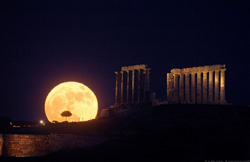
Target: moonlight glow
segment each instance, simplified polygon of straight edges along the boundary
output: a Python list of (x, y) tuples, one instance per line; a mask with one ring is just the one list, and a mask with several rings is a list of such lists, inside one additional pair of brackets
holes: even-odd
[(80, 83), (76, 82), (65, 82), (58, 85), (51, 90), (46, 99), (45, 104), (45, 112), (47, 117), (50, 122), (54, 121), (63, 122), (61, 121), (66, 121), (65, 117), (61, 116), (61, 113), (65, 111), (69, 111), (73, 114), (69, 117), (67, 117), (67, 121), (71, 122), (85, 121), (93, 119), (96, 117), (98, 109), (98, 104), (97, 99), (94, 93), (86, 86)]

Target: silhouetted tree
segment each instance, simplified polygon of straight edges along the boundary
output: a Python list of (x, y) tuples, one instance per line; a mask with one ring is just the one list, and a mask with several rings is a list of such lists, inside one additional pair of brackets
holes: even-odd
[(65, 111), (61, 113), (61, 116), (66, 117), (66, 121), (67, 121), (67, 117), (73, 116), (71, 115), (73, 114), (69, 111)]

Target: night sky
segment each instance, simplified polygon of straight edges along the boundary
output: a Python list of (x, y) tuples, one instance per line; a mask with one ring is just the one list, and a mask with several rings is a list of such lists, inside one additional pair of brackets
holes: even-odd
[(226, 100), (235, 105), (250, 105), (249, 85), (250, 25), (250, 4), (248, 0), (228, 0), (178, 1), (174, 0), (154, 1), (95, 1), (56, 0), (1, 0), (0, 5), (0, 70), (1, 76), (0, 93), (0, 116), (8, 116), (16, 120), (31, 120), (36, 121), (46, 118), (44, 111), (44, 103), (47, 95), (52, 88), (61, 82), (70, 81), (75, 81), (83, 83), (93, 90), (99, 100), (99, 109), (107, 108), (114, 103), (115, 85), (115, 76), (114, 71), (119, 71), (122, 66), (141, 64), (147, 64), (151, 69), (151, 90), (156, 93), (157, 99), (166, 100), (166, 73), (173, 68), (180, 68), (220, 64), (226, 64)]

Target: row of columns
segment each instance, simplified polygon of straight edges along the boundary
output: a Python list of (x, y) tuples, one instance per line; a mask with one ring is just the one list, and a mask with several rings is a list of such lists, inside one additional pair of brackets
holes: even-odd
[(116, 104), (131, 103), (146, 101), (150, 99), (150, 68), (147, 68), (143, 69), (134, 69), (130, 70), (115, 72), (116, 76), (116, 85), (115, 102)]
[[(226, 102), (225, 97), (225, 70), (227, 69), (222, 69), (218, 70), (206, 71), (201, 71), (186, 73), (168, 73), (167, 76), (167, 100), (170, 102), (196, 103), (224, 103)], [(184, 83), (184, 75), (185, 77), (185, 86)], [(201, 76), (202, 74), (203, 78), (202, 80)], [(208, 75), (209, 79), (208, 81), (207, 75)], [(209, 81), (209, 84), (206, 83)], [(185, 92), (184, 89), (184, 85), (185, 87)], [(191, 77), (190, 79), (190, 75), (191, 73)], [(191, 83), (190, 85), (190, 81), (191, 79)], [(208, 88), (209, 85), (209, 90)], [(191, 91), (191, 96), (190, 94)], [(184, 97), (185, 94), (185, 99)]]

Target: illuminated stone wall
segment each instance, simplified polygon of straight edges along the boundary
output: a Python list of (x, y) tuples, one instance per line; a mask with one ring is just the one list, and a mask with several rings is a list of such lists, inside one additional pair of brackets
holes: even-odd
[(49, 153), (58, 151), (66, 149), (70, 149), (93, 146), (99, 144), (108, 140), (108, 139), (103, 137), (89, 136), (82, 136), (67, 134), (55, 134), (45, 135), (11, 134), (0, 134), (0, 155), (3, 156), (27, 157), (36, 156), (40, 156), (45, 155)]

